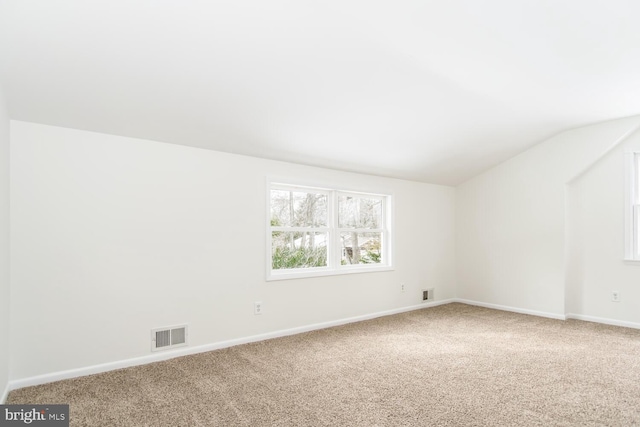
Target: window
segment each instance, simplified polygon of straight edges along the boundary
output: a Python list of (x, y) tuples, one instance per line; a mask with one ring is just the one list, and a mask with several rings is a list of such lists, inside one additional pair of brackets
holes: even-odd
[(626, 155), (626, 175), (627, 179), (625, 219), (625, 259), (635, 261), (640, 261), (640, 152), (628, 152)]
[(268, 269), (267, 278), (271, 280), (391, 269), (390, 209), (391, 196), (343, 191), (334, 189), (316, 188), (276, 183), (269, 183), (268, 214), (269, 221), (267, 237)]

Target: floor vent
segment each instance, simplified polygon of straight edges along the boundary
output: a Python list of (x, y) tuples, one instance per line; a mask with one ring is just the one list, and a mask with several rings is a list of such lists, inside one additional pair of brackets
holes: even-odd
[(187, 325), (179, 325), (170, 327), (151, 329), (151, 350), (154, 351), (163, 350), (181, 346), (187, 346)]
[(432, 301), (434, 300), (434, 289), (432, 288), (430, 289), (426, 289), (422, 290), (422, 300), (423, 302)]

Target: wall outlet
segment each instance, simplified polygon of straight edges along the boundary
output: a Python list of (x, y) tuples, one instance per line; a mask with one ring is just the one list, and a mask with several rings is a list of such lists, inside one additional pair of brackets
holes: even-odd
[(612, 302), (620, 302), (620, 295), (619, 291), (613, 291), (612, 294)]
[(262, 313), (263, 308), (263, 304), (261, 301), (258, 301), (254, 302), (254, 315), (261, 315)]
[(405, 283), (401, 283), (400, 286), (401, 292), (405, 292)]

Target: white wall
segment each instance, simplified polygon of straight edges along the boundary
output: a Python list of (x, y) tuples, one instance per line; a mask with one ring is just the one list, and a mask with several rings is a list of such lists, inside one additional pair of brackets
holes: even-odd
[[(150, 328), (187, 322), (190, 327), (190, 345), (195, 346), (419, 304), (422, 287), (435, 287), (437, 300), (455, 297), (454, 224), (454, 188), (335, 171), (154, 142), (14, 121), (11, 127), (11, 231), (13, 380), (148, 355), (150, 351)], [(265, 180), (267, 175), (286, 176), (376, 192), (392, 192), (395, 197), (396, 271), (270, 282), (265, 282)], [(253, 316), (253, 301), (264, 301), (264, 315)], [(407, 290), (401, 294), (399, 283), (406, 282)]]
[[(10, 285), (9, 228), (9, 146), (10, 124), (2, 91), (0, 87), (0, 337), (9, 337), (10, 321)], [(5, 391), (7, 387), (9, 375), (10, 348), (7, 340), (3, 339), (0, 345), (0, 403), (4, 402)]]
[[(640, 132), (636, 132), (628, 138), (626, 142), (613, 150), (590, 168), (567, 185), (568, 258), (567, 285), (567, 311), (572, 315), (593, 320), (640, 325), (640, 264), (624, 262), (625, 225), (624, 220), (625, 194), (624, 152), (629, 149), (640, 151)], [(618, 291), (621, 297), (620, 302), (612, 302), (612, 291)]]
[(457, 297), (484, 303), (515, 308), (560, 317), (565, 315), (565, 184), (616, 145), (623, 136), (638, 124), (639, 117), (632, 117), (567, 131), (556, 136), (457, 187), (456, 196), (456, 224)]

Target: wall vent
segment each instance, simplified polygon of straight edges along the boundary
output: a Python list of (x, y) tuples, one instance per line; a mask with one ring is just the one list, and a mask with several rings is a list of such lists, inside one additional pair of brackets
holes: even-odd
[(434, 288), (430, 288), (432, 289), (423, 289), (422, 292), (422, 300), (423, 302), (432, 301), (434, 300)]
[(172, 327), (156, 328), (151, 330), (151, 350), (154, 351), (163, 350), (181, 346), (187, 346), (187, 325), (177, 325)]

